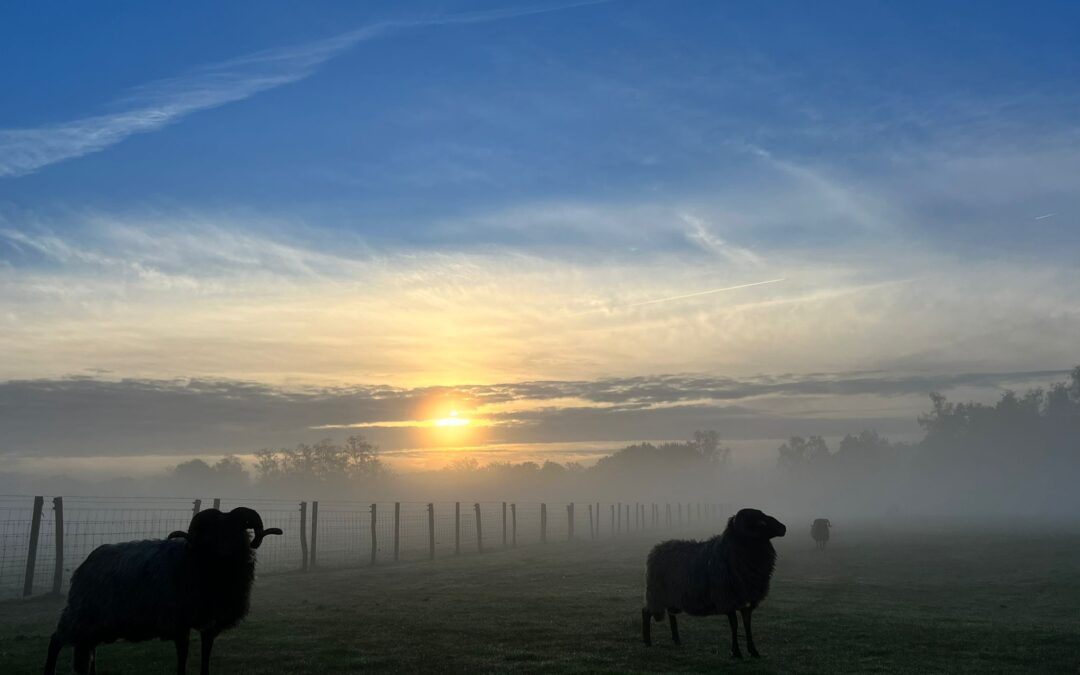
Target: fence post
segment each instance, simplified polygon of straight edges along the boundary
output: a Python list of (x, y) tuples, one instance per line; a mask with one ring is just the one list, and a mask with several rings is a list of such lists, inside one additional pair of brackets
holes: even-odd
[(35, 567), (43, 506), (43, 496), (35, 496), (34, 501), (28, 554), (25, 574), (23, 595), (28, 596), (32, 594)]
[(455, 502), (455, 555), (460, 554), (460, 536), (461, 532), (460, 519), (460, 502)]
[(672, 514), (671, 510), (670, 503), (666, 503), (666, 527), (671, 529), (672, 523)]
[(510, 506), (511, 510), (511, 519), (512, 547), (516, 548), (516, 536), (517, 532), (516, 511), (516, 503), (512, 503)]
[(54, 497), (55, 545), (55, 553), (53, 583), (52, 591), (53, 595), (60, 595), (63, 578), (64, 552), (64, 534), (63, 501), (63, 497)]
[(616, 527), (615, 504), (610, 505), (610, 510), (611, 524), (610, 531), (612, 536), (616, 536)]
[(371, 538), (370, 565), (374, 566), (377, 562), (377, 504), (372, 502), (371, 507), (370, 520)]
[(507, 504), (504, 500), (502, 503), (502, 544), (503, 548), (507, 548)]
[(479, 503), (474, 504), (475, 515), (477, 546), (478, 553), (483, 553), (481, 508)]
[(588, 511), (590, 530), (590, 540), (597, 538), (596, 537), (595, 526), (594, 522), (593, 509), (593, 505), (591, 502), (588, 506)]
[(399, 561), (400, 543), (400, 510), (401, 506), (400, 502), (395, 502), (394, 513), (394, 556), (393, 558), (395, 563)]
[(196, 516), (201, 510), (201, 499), (195, 499), (193, 502), (193, 508), (192, 517)]
[(541, 543), (546, 543), (547, 539), (547, 514), (546, 503), (541, 503)]
[(574, 537), (574, 503), (567, 504), (568, 528), (568, 540), (572, 540)]
[(308, 565), (307, 528), (307, 501), (300, 501), (300, 541), (302, 557), (302, 571), (308, 571)]
[(310, 556), (310, 565), (313, 570), (317, 568), (317, 544), (318, 522), (318, 513), (319, 501), (312, 501), (311, 518), (311, 533)]
[(600, 533), (600, 503), (596, 501), (595, 508), (595, 519), (596, 517), (595, 526), (595, 538), (599, 539)]
[(629, 503), (625, 505), (626, 517), (626, 530), (628, 534), (630, 531), (630, 507)]
[(622, 533), (622, 517), (623, 511), (621, 502), (618, 502), (617, 508), (618, 512), (617, 525), (616, 529), (616, 533)]
[(678, 515), (677, 524), (680, 529), (683, 524), (682, 505), (680, 501), (677, 505)]
[(640, 529), (640, 504), (635, 502), (634, 507), (634, 529), (636, 530)]
[(429, 559), (434, 561), (435, 555), (435, 533), (434, 510), (434, 503), (428, 503), (427, 508), (428, 513), (429, 547)]
[(214, 498), (213, 501), (213, 508), (217, 510), (220, 510), (221, 504), (221, 499), (219, 498)]

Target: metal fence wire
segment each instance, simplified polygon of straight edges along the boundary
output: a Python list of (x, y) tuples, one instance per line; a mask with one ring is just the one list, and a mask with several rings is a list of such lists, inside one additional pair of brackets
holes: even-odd
[(98, 546), (128, 541), (166, 538), (172, 531), (187, 530), (193, 516), (202, 509), (244, 506), (258, 510), (266, 527), (280, 527), (285, 535), (267, 537), (257, 552), (259, 574), (393, 564), (498, 550), (508, 547), (567, 541), (582, 542), (655, 530), (697, 532), (719, 528), (730, 514), (729, 505), (700, 503), (496, 502), (416, 502), (298, 501), (276, 499), (60, 497), (0, 495), (0, 600), (65, 591), (75, 568)]

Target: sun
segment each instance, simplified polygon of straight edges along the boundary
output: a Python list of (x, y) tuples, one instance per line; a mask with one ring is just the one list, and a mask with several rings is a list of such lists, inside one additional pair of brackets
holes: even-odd
[(435, 425), (441, 427), (458, 427), (469, 426), (470, 420), (460, 416), (457, 410), (451, 410), (448, 417), (442, 418), (435, 420)]

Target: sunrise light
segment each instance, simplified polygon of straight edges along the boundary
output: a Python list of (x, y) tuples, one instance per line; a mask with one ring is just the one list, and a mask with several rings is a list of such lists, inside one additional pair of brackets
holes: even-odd
[(468, 426), (470, 422), (469, 418), (460, 417), (458, 411), (451, 410), (448, 417), (435, 420), (435, 425), (441, 427), (459, 427)]

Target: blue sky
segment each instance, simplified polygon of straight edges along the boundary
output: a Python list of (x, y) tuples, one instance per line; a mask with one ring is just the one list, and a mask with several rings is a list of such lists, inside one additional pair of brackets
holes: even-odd
[[(0, 378), (223, 378), (283, 387), (387, 384), (401, 387), (700, 373), (741, 377), (800, 373), (1057, 372), (1076, 361), (1080, 187), (1080, 53), (1076, 3), (725, 2), (616, 0), (610, 2), (210, 3), (34, 3), (0, 12), (0, 345), (9, 355)], [(765, 403), (792, 413), (833, 405), (785, 394)], [(910, 420), (919, 403), (888, 393), (892, 413)]]

